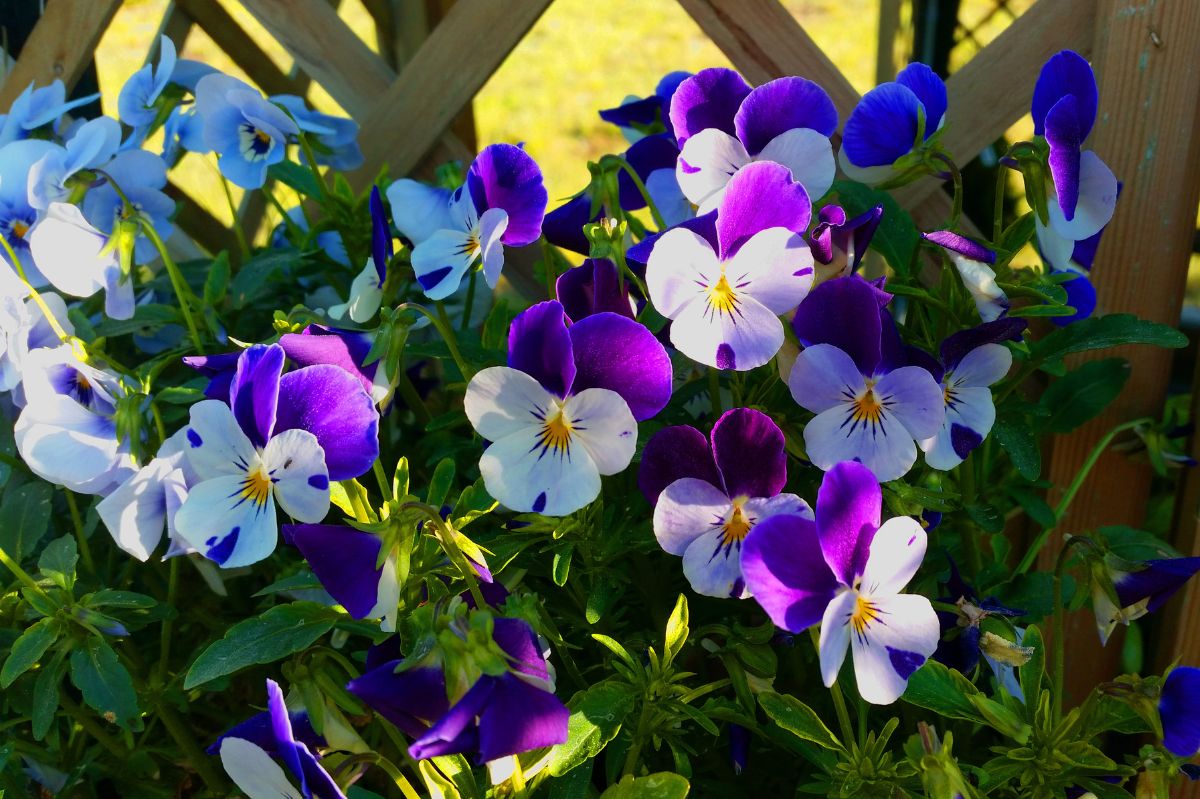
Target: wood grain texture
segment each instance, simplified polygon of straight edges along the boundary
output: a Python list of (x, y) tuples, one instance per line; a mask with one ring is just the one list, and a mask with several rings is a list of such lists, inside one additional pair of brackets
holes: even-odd
[[(176, 0), (175, 10), (203, 30), (258, 87), (268, 95), (283, 94), (303, 94), (303, 86), (283, 71), (262, 51), (260, 47), (219, 4), (210, 0)], [(183, 40), (175, 40), (177, 47), (182, 47)]]
[(32, 81), (42, 87), (57, 79), (62, 80), (69, 92), (92, 60), (95, 46), (107, 28), (120, 4), (120, 0), (53, 0), (46, 4), (45, 11), (28, 38), (15, 65), (0, 87), (0, 108), (7, 110), (11, 104)]
[[(365, 165), (348, 177), (357, 189), (370, 183), (382, 165), (388, 164), (392, 176), (403, 176), (413, 169), (459, 112), (464, 108), (549, 5), (552, 0), (513, 0), (501, 3), (493, 0), (459, 0), (451, 8), (385, 93), (375, 98), (369, 111), (360, 121), (364, 130), (376, 134), (362, 138)], [(468, 54), (464, 49), (464, 43), (472, 43)]]
[[(1134, 3), (1129, 0), (1103, 0), (1097, 3), (1094, 61), (1100, 92), (1099, 118), (1087, 145), (1104, 158), (1124, 185), (1120, 203), (1101, 244), (1092, 275), (1099, 297), (1098, 313), (1127, 312), (1168, 324), (1178, 324), (1200, 192), (1200, 137), (1195, 136), (1200, 92), (1200, 4), (1185, 0)], [(1131, 360), (1133, 373), (1122, 394), (1099, 418), (1052, 442), (1049, 477), (1057, 485), (1066, 486), (1098, 439), (1117, 423), (1145, 415), (1158, 417), (1165, 397), (1173, 352), (1140, 346), (1116, 352)], [(1099, 462), (1075, 499), (1059, 532), (1078, 533), (1113, 524), (1143, 525), (1151, 478), (1149, 466), (1109, 452)], [(1087, 649), (1095, 634), (1073, 637), (1068, 673), (1077, 693), (1113, 673), (1117, 649), (1112, 644), (1103, 652)], [(1192, 659), (1200, 657), (1200, 619), (1193, 604), (1187, 625), (1178, 626), (1175, 646), (1188, 645)], [(1041, 566), (1050, 565), (1062, 541), (1058, 537), (1041, 557)], [(1095, 357), (1113, 357), (1114, 351), (1104, 351)]]

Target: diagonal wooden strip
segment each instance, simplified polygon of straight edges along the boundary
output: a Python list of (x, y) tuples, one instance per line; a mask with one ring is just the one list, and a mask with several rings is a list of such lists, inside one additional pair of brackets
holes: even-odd
[[(281, 70), (261, 49), (251, 36), (246, 33), (219, 3), (208, 0), (176, 0), (175, 9), (201, 28), (246, 74), (259, 88), (269, 95), (303, 93), (300, 84)], [(183, 41), (176, 41), (177, 46), (182, 46)]]
[[(1072, 49), (1087, 57), (1092, 51), (1097, 0), (1041, 0), (1023, 14), (947, 81), (949, 99), (948, 124), (942, 141), (958, 165), (965, 165), (1004, 133), (1007, 128), (1029, 110), (1035, 83), (1042, 66), (1051, 55), (1062, 49)], [(937, 189), (935, 184), (923, 180), (895, 193), (903, 206), (914, 207)]]
[(44, 86), (60, 78), (70, 91), (92, 60), (95, 46), (107, 28), (120, 4), (120, 0), (56, 0), (46, 5), (45, 11), (28, 38), (14, 67), (0, 86), (0, 108), (6, 111), (21, 92), (32, 82)]
[[(348, 176), (353, 186), (360, 188), (370, 183), (383, 165), (388, 163), (392, 176), (406, 175), (420, 160), (463, 107), (468, 103), (549, 5), (552, 0), (513, 0), (501, 3), (494, 0), (458, 0), (405, 67), (386, 93), (374, 98), (370, 112), (361, 119), (363, 130), (377, 134), (363, 138), (364, 166)], [(470, 50), (464, 50), (464, 43), (470, 43)]]

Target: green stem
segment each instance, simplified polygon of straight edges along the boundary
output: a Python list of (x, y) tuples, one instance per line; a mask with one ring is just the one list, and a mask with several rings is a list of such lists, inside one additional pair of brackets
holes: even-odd
[(228, 180), (222, 175), (221, 182), (226, 200), (231, 214), (231, 226), (234, 232), (243, 262), (249, 258), (250, 251), (246, 236), (239, 219), (239, 215), (238, 208), (234, 201), (231, 189)]
[(1007, 168), (1002, 164), (998, 164), (995, 184), (993, 216), (993, 231), (992, 244), (998, 247), (1003, 230), (1003, 217), (1005, 193), (1007, 177)]
[[(830, 688), (831, 695), (841, 731), (843, 743), (849, 748), (855, 739), (854, 729), (851, 723), (844, 697), (839, 684), (835, 681)], [(819, 656), (820, 651), (819, 640), (819, 630), (814, 626), (810, 631), (810, 637), (813, 645)]]
[(438, 533), (438, 538), (451, 562), (456, 566), (467, 585), (468, 589), (478, 608), (482, 609), (490, 607), (479, 587), (475, 572), (469, 563), (454, 539), (453, 532), (442, 518), (438, 510), (424, 503), (418, 502), (408, 502), (401, 506), (401, 510), (415, 510), (426, 516), (433, 524)]
[(622, 775), (631, 775), (635, 772), (643, 743), (651, 705), (643, 698), (642, 706), (639, 720), (623, 765)]
[(60, 690), (59, 704), (80, 727), (120, 761), (126, 761), (130, 756), (130, 751), (104, 730), (100, 726), (85, 710), (68, 697), (65, 691)]
[[(173, 619), (173, 615), (168, 615), (163, 621), (160, 631), (160, 654), (156, 667), (158, 685), (165, 685), (168, 671), (168, 665), (170, 653)], [(173, 608), (176, 602), (179, 578), (179, 557), (169, 559), (168, 589), (166, 601), (169, 608)]]
[(386, 758), (377, 754), (372, 762), (387, 774), (399, 789), (406, 799), (420, 799), (420, 795), (396, 765)]
[(452, 329), (445, 319), (444, 308), (440, 315), (436, 315), (423, 306), (416, 303), (404, 303), (396, 310), (413, 310), (426, 317), (440, 334), (445, 342), (455, 363), (467, 382), (474, 376), (474, 371), (469, 367), (463, 358), (459, 349), (457, 339)]
[(552, 300), (557, 299), (556, 281), (558, 276), (557, 271), (557, 260), (553, 245), (543, 237), (541, 241), (543, 253), (543, 260), (548, 299)]
[(1052, 688), (1054, 714), (1052, 719), (1055, 725), (1062, 719), (1064, 682), (1065, 676), (1065, 609), (1063, 599), (1063, 576), (1070, 551), (1077, 545), (1092, 545), (1089, 538), (1078, 536), (1068, 539), (1056, 558), (1053, 581), (1053, 598), (1054, 608), (1053, 633)]
[(4, 549), (0, 546), (0, 563), (16, 576), (30, 591), (49, 604), (53, 604), (49, 597), (29, 574), (23, 570), (19, 564), (15, 560), (10, 557)]
[(76, 536), (80, 556), (85, 568), (92, 574), (96, 573), (95, 564), (90, 550), (90, 546), (84, 531), (83, 521), (78, 508), (74, 494), (70, 489), (63, 489)]
[(865, 750), (867, 742), (869, 727), (869, 706), (865, 699), (859, 698), (858, 705), (858, 744), (860, 748)]
[(466, 333), (470, 328), (470, 321), (475, 298), (478, 270), (472, 269), (469, 274), (467, 291), (465, 299), (463, 314), (460, 326), (460, 330)]
[(228, 790), (227, 781), (213, 766), (211, 760), (195, 740), (188, 728), (170, 706), (160, 700), (156, 707), (157, 714), (164, 726), (183, 752), (188, 761), (211, 791), (223, 792)]
[[(1143, 424), (1151, 423), (1155, 420), (1150, 417), (1143, 417), (1116, 426), (1103, 436), (1097, 443), (1083, 463), (1055, 509), (1055, 514), (1057, 521), (1062, 518), (1093, 468), (1108, 447), (1119, 434)], [(1017, 568), (1016, 573), (1022, 574), (1028, 571), (1035, 561), (1040, 551), (1044, 547), (1055, 527), (1051, 527), (1043, 530), (1025, 554)]]
[(264, 184), (261, 188), (261, 190), (268, 201), (275, 209), (280, 216), (282, 222), (287, 228), (297, 242), (303, 241), (304, 237), (304, 232), (295, 220), (291, 217), (273, 192)]
[(528, 792), (523, 770), (519, 760), (519, 755), (513, 755), (513, 771), (511, 779), (513, 786), (515, 799), (526, 799)]
[(720, 394), (720, 371), (714, 367), (709, 367), (708, 373), (710, 399), (714, 422), (721, 417), (723, 410), (722, 402)]
[(661, 214), (643, 181), (630, 164), (624, 158), (616, 157), (622, 168), (638, 190), (644, 200), (659, 231), (665, 231), (667, 226)]
[[(975, 525), (968, 525), (963, 528), (962, 535), (962, 541), (969, 567), (974, 575), (978, 576), (983, 566)], [(960, 486), (962, 490), (964, 506), (969, 506), (975, 503), (977, 496), (976, 482), (973, 461), (970, 455), (959, 467)]]
[(322, 205), (328, 210), (328, 191), (324, 177), (321, 173), (315, 157), (315, 153), (305, 132), (301, 130), (298, 135), (298, 140), (308, 166), (316, 181)]
[(390, 481), (387, 478), (379, 458), (377, 458), (372, 466), (372, 470), (382, 495), (386, 501), (390, 501), (393, 497)]
[(405, 402), (414, 413), (419, 423), (423, 426), (432, 420), (432, 416), (416, 389), (401, 365), (396, 376), (396, 389)]
[(628, 265), (623, 249), (624, 244), (622, 242), (621, 246), (613, 247), (613, 254), (616, 259), (619, 271), (619, 276), (623, 276), (631, 280), (643, 298), (648, 298), (649, 294), (644, 283), (632, 270)]
[(206, 353), (202, 341), (191, 307), (191, 290), (187, 285), (179, 268), (167, 251), (165, 244), (147, 219), (143, 218), (140, 220), (143, 231), (158, 251), (166, 269), (182, 311), (191, 338), (196, 351), (202, 355)]
[(37, 290), (32, 287), (17, 256), (5, 237), (0, 234), (0, 243), (19, 277), (29, 291), (32, 298), (38, 306), (49, 324), (61, 342), (67, 342), (70, 338)]
[(953, 191), (952, 212), (947, 228), (953, 229), (957, 227), (962, 216), (963, 198), (963, 186), (961, 173), (952, 159), (940, 151), (935, 157), (945, 165), (950, 173), (953, 184)]

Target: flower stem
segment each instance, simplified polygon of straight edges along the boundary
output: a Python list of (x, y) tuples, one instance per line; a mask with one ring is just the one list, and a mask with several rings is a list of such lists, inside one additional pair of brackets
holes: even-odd
[(1003, 219), (1005, 192), (1007, 179), (1007, 168), (1000, 162), (997, 167), (994, 196), (993, 219), (993, 235), (992, 242), (995, 247), (999, 246), (1003, 228)]
[(202, 355), (206, 353), (202, 341), (191, 307), (191, 290), (187, 285), (179, 268), (167, 251), (166, 246), (149, 221), (144, 218), (140, 220), (143, 231), (158, 251), (166, 269), (182, 311), (191, 338), (196, 351)]
[(400, 790), (406, 799), (420, 799), (420, 796), (409, 781), (403, 774), (398, 767), (386, 758), (380, 755), (375, 755), (372, 762), (386, 773)]
[(423, 426), (432, 420), (432, 416), (401, 364), (396, 377), (396, 389), (409, 407), (414, 413), (418, 422)]
[(71, 490), (64, 487), (64, 493), (76, 536), (80, 556), (85, 568), (92, 574), (96, 573), (95, 564), (90, 550), (90, 546), (84, 531), (83, 523), (74, 494)]
[(315, 157), (315, 153), (305, 132), (302, 129), (298, 134), (298, 140), (308, 166), (314, 177), (318, 186), (321, 204), (328, 210), (328, 191), (324, 177), (321, 173)]
[(0, 243), (18, 275), (30, 292), (31, 297), (36, 303), (54, 332), (63, 343), (67, 342), (70, 337), (61, 325), (37, 290), (33, 288), (26, 275), (19, 259), (5, 237), (0, 234)]
[(121, 761), (127, 760), (131, 753), (115, 738), (100, 727), (93, 718), (68, 696), (65, 691), (60, 690), (59, 697), (59, 704), (67, 713), (82, 729)]
[(281, 221), (298, 242), (303, 241), (304, 237), (304, 232), (288, 213), (274, 193), (265, 182), (261, 189), (262, 193), (280, 216)]
[[(850, 721), (848, 710), (839, 684), (835, 681), (830, 687), (831, 695), (841, 731), (843, 742), (848, 748), (855, 740), (854, 729)], [(819, 630), (815, 627), (810, 629), (810, 636), (815, 650), (820, 654), (819, 635)]]
[[(962, 541), (969, 567), (974, 575), (978, 575), (982, 569), (982, 559), (977, 538), (977, 531), (975, 525), (966, 525), (962, 531)], [(958, 468), (964, 506), (969, 506), (975, 503), (977, 494), (973, 457), (969, 455)]]
[(963, 200), (963, 186), (961, 173), (957, 166), (951, 158), (942, 152), (937, 152), (935, 158), (945, 164), (951, 176), (953, 184), (953, 192), (952, 211), (948, 224), (948, 228), (953, 229), (957, 227), (962, 216)]
[(624, 158), (616, 157), (622, 168), (626, 173), (640, 193), (646, 204), (657, 227), (660, 232), (667, 228), (666, 223), (649, 192), (645, 184), (637, 173), (629, 163)]
[(227, 783), (220, 773), (215, 770), (210, 759), (196, 741), (187, 727), (171, 707), (164, 700), (160, 700), (156, 707), (158, 716), (189, 762), (210, 790), (222, 792), (227, 790)]
[(223, 190), (231, 215), (231, 226), (234, 232), (243, 262), (249, 258), (250, 251), (246, 236), (239, 218), (239, 213), (238, 208), (234, 201), (231, 188), (227, 179), (222, 174), (221, 179), (221, 183)]
[(0, 563), (16, 576), (30, 591), (48, 603), (52, 604), (50, 599), (32, 577), (22, 569), (18, 562), (11, 558), (4, 549), (0, 546)]
[(477, 607), (481, 609), (490, 607), (479, 587), (475, 572), (469, 563), (454, 539), (453, 532), (443, 519), (436, 508), (421, 502), (408, 502), (401, 506), (403, 510), (415, 510), (425, 515), (434, 526), (438, 533), (438, 538), (449, 559), (459, 570)]
[(455, 363), (467, 382), (474, 376), (474, 371), (468, 366), (463, 358), (459, 349), (457, 339), (451, 326), (449, 326), (443, 309), (441, 313), (436, 315), (420, 304), (414, 303), (405, 303), (399, 306), (397, 310), (413, 310), (426, 317), (440, 334), (445, 342)]
[(1080, 535), (1068, 539), (1058, 555), (1055, 566), (1053, 580), (1053, 599), (1054, 607), (1053, 630), (1053, 653), (1052, 670), (1053, 720), (1056, 725), (1062, 717), (1065, 670), (1065, 609), (1063, 599), (1063, 576), (1070, 551), (1077, 545), (1092, 545), (1091, 540)]
[(722, 402), (720, 394), (720, 371), (714, 367), (709, 367), (708, 373), (710, 399), (714, 422), (721, 417), (723, 410)]
[[(163, 621), (160, 631), (160, 654), (156, 666), (157, 681), (161, 685), (165, 685), (168, 668), (173, 620), (173, 616), (169, 615)], [(174, 608), (177, 596), (179, 577), (179, 556), (169, 559), (168, 588), (166, 602), (169, 607)]]
[(469, 274), (467, 291), (464, 306), (462, 319), (460, 325), (460, 330), (466, 333), (470, 328), (470, 323), (476, 290), (478, 274), (478, 270), (472, 269)]
[(385, 500), (391, 500), (393, 496), (390, 483), (387, 478), (379, 458), (377, 458), (373, 464), (372, 469), (381, 493)]
[[(1083, 463), (1055, 509), (1055, 516), (1057, 520), (1061, 519), (1088, 476), (1106, 449), (1119, 434), (1143, 424), (1154, 422), (1152, 417), (1143, 417), (1116, 426), (1103, 436), (1097, 443)], [(1017, 568), (1016, 574), (1023, 574), (1030, 569), (1055, 528), (1051, 527), (1043, 530), (1025, 554)]]

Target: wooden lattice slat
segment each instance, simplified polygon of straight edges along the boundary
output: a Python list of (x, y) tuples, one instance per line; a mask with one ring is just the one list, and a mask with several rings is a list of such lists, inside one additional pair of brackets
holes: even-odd
[(120, 0), (55, 0), (46, 6), (45, 12), (29, 36), (14, 67), (0, 86), (0, 106), (5, 112), (21, 92), (33, 81), (43, 87), (56, 79), (61, 79), (69, 89), (73, 87), (91, 62), (94, 48), (106, 29), (120, 4)]

